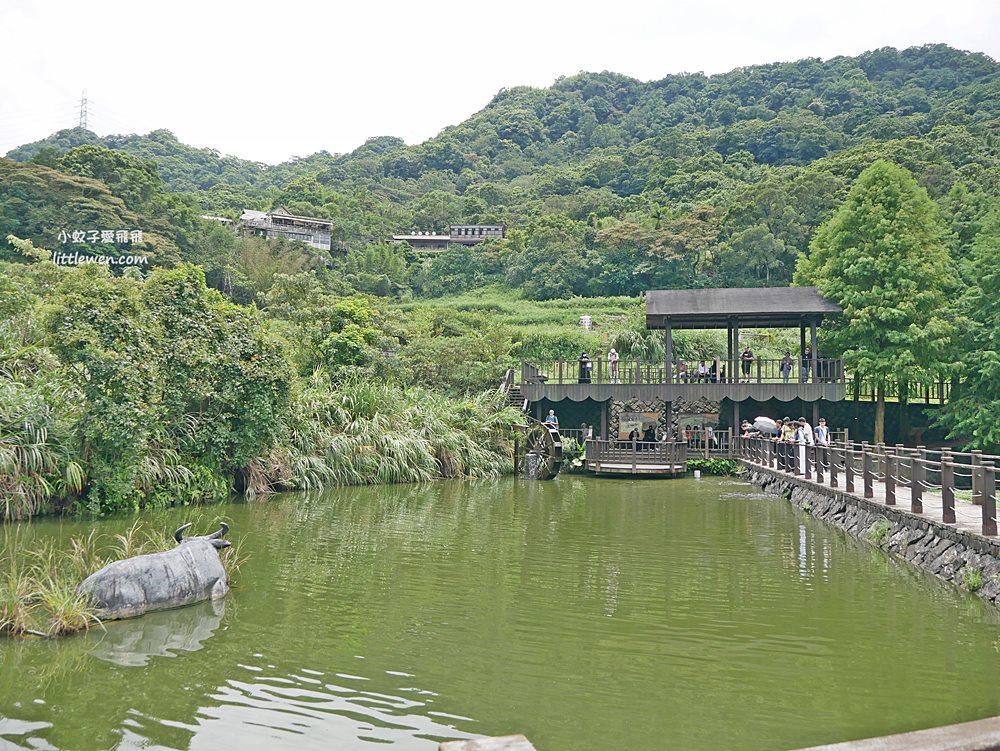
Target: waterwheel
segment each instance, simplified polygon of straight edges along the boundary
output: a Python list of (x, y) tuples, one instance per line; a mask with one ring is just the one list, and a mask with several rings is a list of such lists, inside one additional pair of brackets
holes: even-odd
[(525, 477), (530, 479), (545, 480), (554, 479), (560, 472), (562, 461), (562, 445), (560, 435), (557, 429), (544, 423), (534, 423), (525, 428), (518, 459), (518, 466)]

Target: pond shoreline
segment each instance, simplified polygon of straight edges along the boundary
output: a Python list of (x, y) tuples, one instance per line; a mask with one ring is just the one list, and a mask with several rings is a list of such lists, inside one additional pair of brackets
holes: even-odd
[(797, 508), (819, 519), (916, 566), (951, 584), (974, 594), (993, 605), (1000, 606), (1000, 543), (984, 536), (950, 526), (895, 507), (890, 508), (849, 493), (741, 461), (744, 479), (767, 492), (784, 498)]

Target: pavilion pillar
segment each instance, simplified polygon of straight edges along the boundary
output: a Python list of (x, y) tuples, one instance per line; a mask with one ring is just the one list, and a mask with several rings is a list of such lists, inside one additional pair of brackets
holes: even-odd
[(733, 421), (732, 436), (741, 436), (740, 427), (740, 402), (734, 398), (733, 403)]
[(736, 319), (734, 326), (733, 341), (733, 350), (734, 354), (731, 358), (730, 369), (730, 382), (738, 383), (741, 374), (740, 367), (739, 332), (739, 319)]
[(608, 416), (610, 400), (605, 400), (600, 403), (600, 436), (601, 440), (606, 441), (608, 440)]
[(811, 340), (811, 363), (812, 379), (814, 383), (819, 381), (818, 374), (818, 360), (817, 337), (817, 323), (815, 317), (811, 322), (811, 328), (810, 332)]
[(536, 418), (540, 423), (542, 420), (542, 406), (541, 401), (537, 401), (539, 402), (535, 402), (535, 414)]
[(799, 361), (797, 364), (797, 368), (799, 376), (797, 380), (800, 382), (804, 382), (802, 375), (802, 364), (805, 359), (806, 342), (805, 325), (804, 321), (800, 319), (800, 346)]
[(673, 440), (672, 435), (672, 402), (665, 399), (664, 404), (665, 429), (664, 436), (666, 440)]
[(812, 402), (812, 427), (814, 428), (818, 425), (819, 417), (819, 400)]
[(731, 362), (733, 358), (733, 323), (732, 319), (727, 319), (727, 363)]
[(669, 383), (673, 383), (672, 371), (673, 357), (672, 334), (672, 328), (670, 319), (668, 318), (665, 325), (665, 382)]

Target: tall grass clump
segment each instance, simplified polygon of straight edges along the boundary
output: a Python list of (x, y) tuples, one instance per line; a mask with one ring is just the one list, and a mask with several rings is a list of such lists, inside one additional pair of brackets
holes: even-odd
[(0, 370), (0, 521), (25, 519), (42, 511), (53, 497), (81, 492), (84, 482), (84, 471), (72, 454), (69, 429), (64, 420), (59, 419), (51, 403), (62, 396), (70, 399), (72, 395), (54, 393), (53, 384), (35, 385), (14, 381), (8, 371)]
[(512, 427), (519, 413), (503, 406), (503, 396), (497, 393), (454, 398), (425, 389), (362, 381), (333, 385), (320, 373), (315, 374), (294, 399), (286, 467), (274, 467), (275, 474), (289, 478), (291, 487), (308, 490), (330, 486), (422, 482), (437, 478), (492, 478), (511, 470)]

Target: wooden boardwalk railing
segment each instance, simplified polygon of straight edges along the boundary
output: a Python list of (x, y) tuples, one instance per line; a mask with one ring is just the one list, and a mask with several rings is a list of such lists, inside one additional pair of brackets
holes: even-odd
[(586, 440), (585, 457), (587, 468), (595, 472), (643, 474), (681, 474), (685, 473), (688, 453), (687, 444), (680, 442), (609, 441), (607, 440)]
[(771, 439), (734, 437), (734, 456), (750, 463), (798, 477), (890, 506), (909, 504), (909, 511), (986, 536), (997, 536), (996, 503), (996, 466), (1000, 456), (984, 455), (981, 451), (957, 452), (946, 449), (931, 450), (924, 447), (846, 442), (837, 442), (827, 446), (812, 446), (775, 441)]

